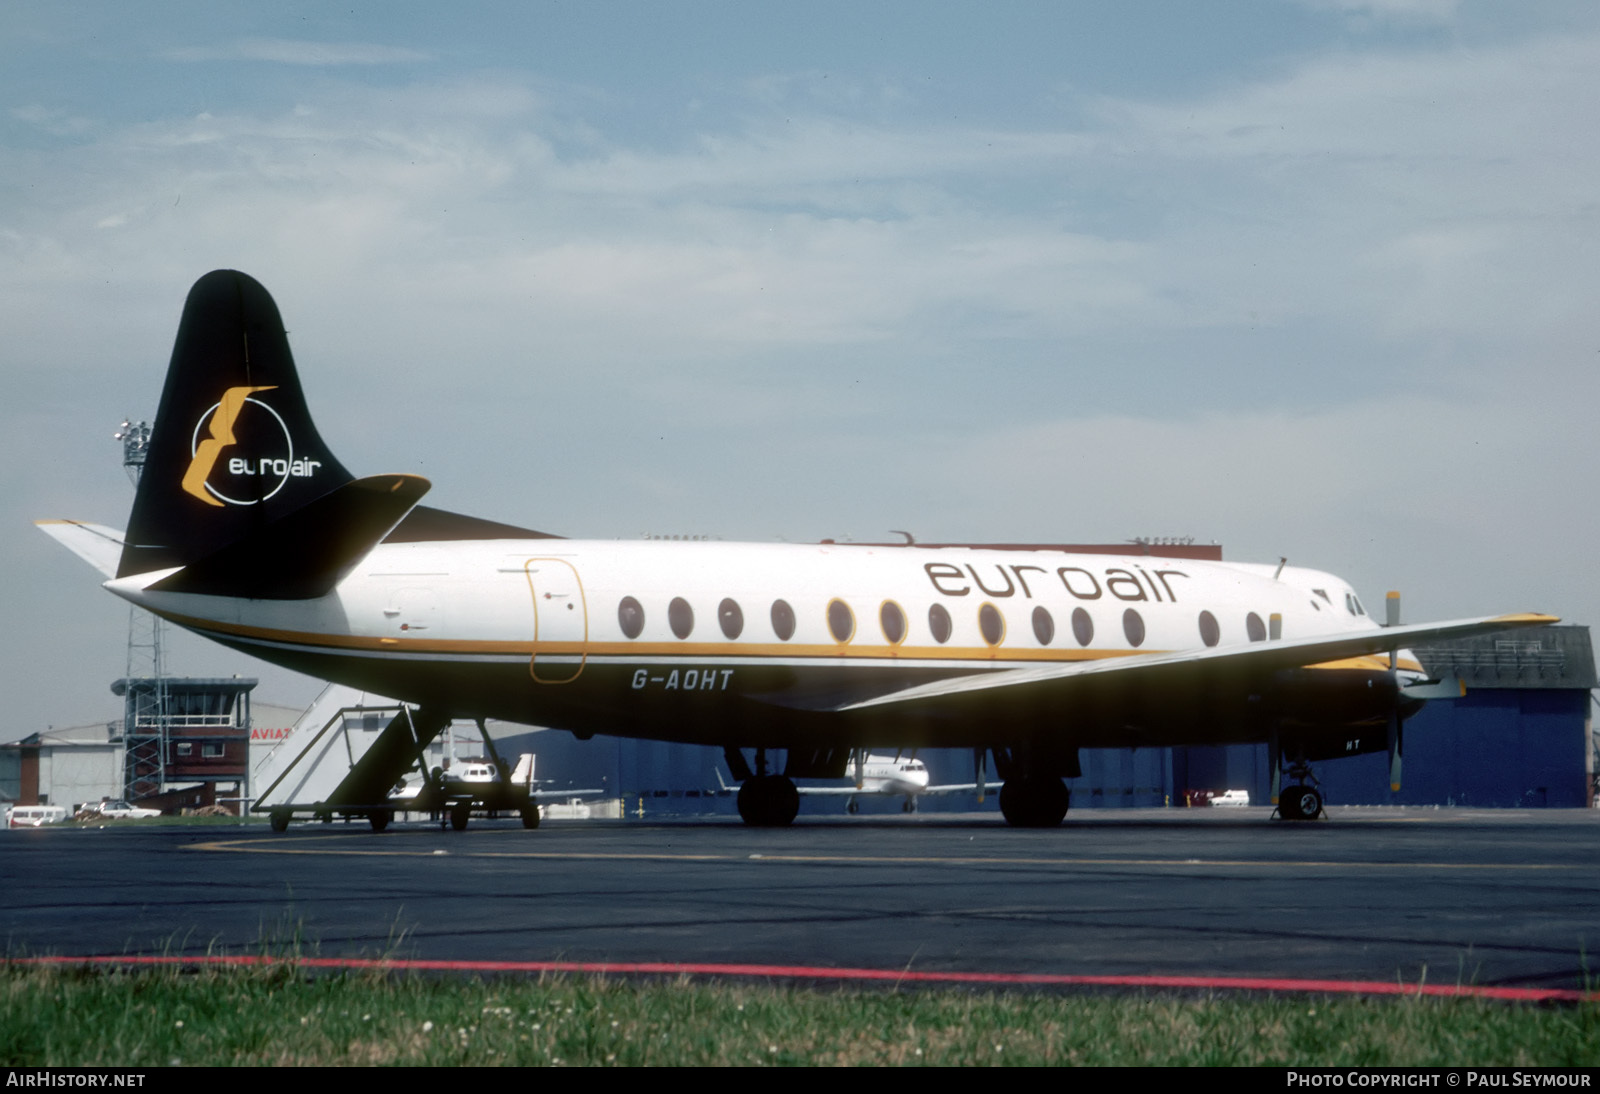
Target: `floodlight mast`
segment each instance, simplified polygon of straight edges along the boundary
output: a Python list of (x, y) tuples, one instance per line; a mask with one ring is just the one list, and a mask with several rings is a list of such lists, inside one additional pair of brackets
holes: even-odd
[(123, 446), (123, 466), (136, 487), (140, 479), (150, 444), (151, 430), (149, 424), (142, 420), (136, 422), (125, 418), (112, 438), (121, 442)]
[[(169, 752), (169, 707), (164, 669), (162, 621), (139, 607), (130, 607), (125, 677), (126, 685), (123, 727), (124, 749), (124, 797), (131, 802), (159, 794), (166, 790), (166, 763)], [(112, 438), (122, 443), (124, 468), (135, 488), (140, 480), (152, 438), (149, 422), (125, 418)]]

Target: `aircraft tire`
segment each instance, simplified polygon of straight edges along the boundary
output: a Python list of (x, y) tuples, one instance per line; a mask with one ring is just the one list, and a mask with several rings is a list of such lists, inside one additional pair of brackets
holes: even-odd
[(528, 801), (520, 810), (522, 824), (525, 829), (537, 829), (541, 821), (539, 806), (534, 801)]
[(784, 827), (792, 823), (799, 811), (799, 794), (789, 777), (778, 775), (766, 775), (747, 778), (739, 789), (737, 804), (741, 817), (747, 825), (757, 827)]
[(275, 809), (270, 812), (270, 825), (273, 832), (280, 833), (286, 831), (289, 825), (290, 819), (290, 815), (286, 810)]
[(1070, 806), (1070, 793), (1060, 778), (1051, 776), (1023, 776), (1007, 780), (1001, 789), (1000, 798), (1001, 811), (1008, 824), (1016, 827), (1047, 828), (1060, 826)]
[(1300, 820), (1313, 820), (1321, 815), (1323, 803), (1320, 792), (1311, 786), (1299, 785), (1290, 788), (1280, 797), (1280, 814), (1287, 819)]
[(370, 825), (374, 833), (380, 833), (386, 830), (393, 817), (392, 809), (378, 809), (369, 813), (368, 817)]
[(453, 829), (459, 832), (467, 829), (470, 818), (470, 806), (464, 804), (453, 807), (450, 813), (450, 822)]

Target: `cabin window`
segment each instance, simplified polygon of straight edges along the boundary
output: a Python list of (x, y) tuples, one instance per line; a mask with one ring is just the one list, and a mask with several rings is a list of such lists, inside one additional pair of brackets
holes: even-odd
[(1005, 633), (1005, 622), (999, 610), (991, 603), (985, 602), (979, 609), (978, 618), (980, 634), (985, 642), (991, 646), (998, 646), (1003, 640)]
[(771, 622), (774, 633), (781, 641), (789, 641), (795, 633), (796, 625), (796, 616), (791, 606), (785, 600), (779, 599), (774, 601), (771, 610)]
[(679, 639), (685, 639), (691, 634), (694, 624), (693, 609), (684, 598), (676, 597), (670, 602), (668, 610), (668, 619), (671, 630)]
[(940, 604), (936, 603), (929, 608), (928, 618), (930, 631), (936, 642), (943, 644), (949, 641), (953, 631), (952, 620), (947, 610)]
[(1249, 642), (1260, 642), (1265, 640), (1267, 636), (1266, 628), (1258, 613), (1250, 612), (1246, 618), (1246, 629)]
[(1146, 636), (1145, 624), (1140, 614), (1135, 609), (1129, 608), (1123, 613), (1123, 629), (1129, 645), (1136, 648), (1142, 645)]
[(907, 632), (907, 623), (905, 615), (899, 605), (893, 601), (885, 601), (880, 608), (880, 622), (884, 636), (890, 645), (898, 645), (905, 639)]
[(1092, 619), (1087, 611), (1081, 607), (1074, 609), (1071, 619), (1074, 636), (1080, 646), (1087, 647), (1092, 643), (1094, 635), (1094, 627)]
[(852, 610), (844, 601), (836, 598), (829, 602), (826, 613), (829, 631), (838, 643), (848, 643), (854, 635), (855, 622)]
[(742, 631), (743, 621), (742, 611), (737, 602), (730, 598), (724, 598), (719, 605), (718, 620), (723, 633), (730, 640), (738, 638)]
[(1049, 646), (1053, 640), (1055, 628), (1052, 616), (1047, 609), (1042, 606), (1036, 606), (1032, 614), (1032, 624), (1035, 635), (1041, 646)]
[(635, 597), (627, 596), (622, 599), (618, 607), (618, 620), (621, 631), (628, 639), (635, 639), (639, 637), (644, 627), (645, 615), (641, 604)]
[(1220, 640), (1220, 627), (1214, 615), (1209, 611), (1201, 610), (1198, 620), (1199, 632), (1205, 646), (1210, 647), (1217, 646)]

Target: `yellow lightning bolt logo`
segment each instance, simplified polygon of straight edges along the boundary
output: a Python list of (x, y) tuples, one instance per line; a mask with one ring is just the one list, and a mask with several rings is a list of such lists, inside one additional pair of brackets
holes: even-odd
[(209, 505), (222, 507), (223, 503), (206, 490), (206, 482), (223, 450), (236, 443), (233, 428), (248, 396), (257, 392), (273, 390), (276, 385), (264, 386), (238, 386), (227, 389), (221, 397), (211, 417), (209, 436), (199, 444), (182, 480), (183, 490)]

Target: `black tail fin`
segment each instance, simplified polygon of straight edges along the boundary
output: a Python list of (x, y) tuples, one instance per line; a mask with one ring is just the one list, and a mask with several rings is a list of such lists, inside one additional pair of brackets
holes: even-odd
[(187, 564), (251, 535), (352, 480), (318, 434), (305, 403), (279, 311), (268, 292), (250, 276), (225, 269), (202, 276), (187, 298), (129, 525), (118, 577)]

